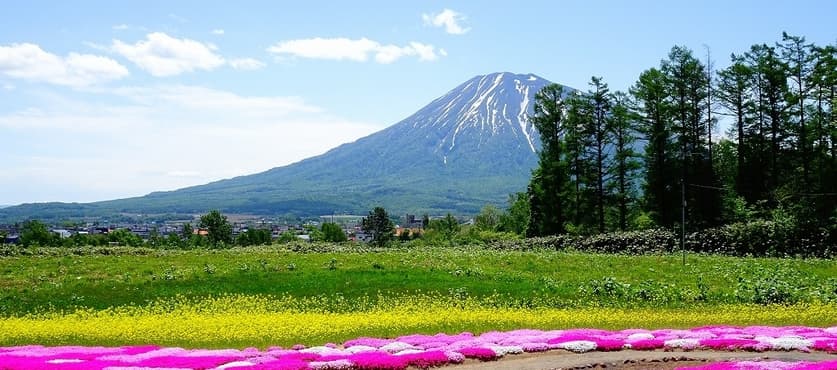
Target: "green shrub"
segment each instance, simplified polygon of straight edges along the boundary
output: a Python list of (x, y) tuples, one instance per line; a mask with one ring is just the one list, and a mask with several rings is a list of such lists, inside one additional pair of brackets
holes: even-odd
[(580, 251), (588, 252), (607, 253), (620, 253), (637, 254), (660, 253), (673, 251), (677, 243), (677, 238), (673, 232), (663, 229), (648, 229), (650, 230), (620, 232), (616, 232), (594, 235), (586, 238), (580, 239), (574, 248)]
[(788, 222), (779, 222), (771, 220), (755, 220), (747, 222), (736, 223), (689, 234), (686, 241), (687, 249), (698, 252), (742, 256), (757, 256), (780, 257), (796, 256), (811, 257), (825, 257), (832, 256), (836, 249), (829, 242), (829, 234), (828, 230), (810, 226), (798, 226)]

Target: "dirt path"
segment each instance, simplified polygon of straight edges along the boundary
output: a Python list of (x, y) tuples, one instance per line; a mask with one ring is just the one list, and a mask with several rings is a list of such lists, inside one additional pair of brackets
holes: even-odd
[(599, 368), (616, 369), (673, 369), (684, 366), (695, 366), (712, 362), (732, 360), (757, 360), (813, 361), (836, 360), (837, 356), (819, 352), (812, 353), (792, 352), (755, 352), (673, 351), (668, 352), (660, 351), (634, 351), (626, 350), (614, 352), (591, 352), (583, 354), (577, 354), (565, 351), (558, 350), (541, 353), (510, 355), (500, 360), (489, 362), (466, 362), (465, 364), (453, 366), (453, 370), (489, 369), (498, 370), (533, 370), (572, 369), (595, 369)]

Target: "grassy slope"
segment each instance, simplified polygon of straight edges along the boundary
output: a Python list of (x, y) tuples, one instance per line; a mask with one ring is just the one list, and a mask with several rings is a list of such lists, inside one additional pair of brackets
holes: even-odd
[[(793, 294), (795, 301), (834, 301), (837, 297), (837, 264), (830, 260), (745, 259), (713, 256), (689, 256), (688, 265), (682, 266), (680, 256), (626, 256), (547, 252), (503, 252), (469, 249), (448, 250), (430, 249), (368, 253), (296, 253), (276, 248), (258, 248), (249, 250), (164, 252), (148, 256), (128, 255), (114, 256), (14, 257), (0, 258), (0, 315), (20, 315), (50, 308), (65, 309), (81, 306), (99, 309), (114, 306), (135, 305), (176, 296), (197, 297), (224, 294), (262, 294), (301, 297), (321, 296), (353, 299), (366, 296), (374, 301), (378, 295), (389, 296), (427, 292), (448, 296), (486, 297), (496, 293), (517, 304), (540, 306), (636, 305), (657, 307), (689, 305), (700, 292), (699, 281), (706, 286), (705, 304), (738, 303), (743, 290), (768, 281)], [(632, 285), (630, 296), (623, 295), (625, 287), (598, 294), (591, 293), (594, 286), (607, 288), (607, 276), (619, 283)]]

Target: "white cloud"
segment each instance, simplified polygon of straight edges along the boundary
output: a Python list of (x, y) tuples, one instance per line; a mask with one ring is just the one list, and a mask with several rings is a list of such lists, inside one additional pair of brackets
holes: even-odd
[(359, 62), (366, 62), (372, 57), (377, 63), (386, 64), (392, 63), (406, 56), (418, 56), (420, 61), (432, 61), (438, 59), (434, 46), (416, 42), (412, 42), (404, 46), (399, 46), (390, 44), (384, 45), (366, 38), (357, 39), (339, 38), (312, 38), (283, 41), (270, 47), (266, 50), (280, 58), (288, 56), (314, 59), (337, 60), (347, 60)]
[[(416, 42), (411, 42), (410, 44), (412, 48), (419, 57), (419, 60), (424, 61), (434, 61), (438, 59), (438, 56), (435, 51), (433, 45), (424, 44)], [(442, 49), (439, 50), (439, 55), (446, 56), (446, 52)]]
[(84, 91), (95, 99), (81, 100), (70, 94), (42, 99), (35, 109), (0, 115), (0, 130), (11, 145), (0, 149), (0, 153), (9, 164), (0, 174), (0, 182), (8, 193), (17, 197), (0, 203), (17, 203), (27, 201), (90, 201), (146, 194), (152, 191), (169, 190), (262, 171), (301, 160), (376, 131), (381, 126), (341, 119), (298, 97), (288, 96), (247, 96), (205, 87), (174, 85), (153, 87), (88, 88)]
[(12, 91), (13, 90), (16, 88), (15, 85), (14, 85), (10, 83), (3, 83), (3, 89), (8, 91)]
[(213, 29), (211, 32), (212, 34), (217, 35), (224, 35), (225, 33), (224, 29)]
[(112, 26), (113, 31), (114, 30), (126, 30), (130, 27), (126, 24), (119, 24), (117, 25)]
[(215, 53), (216, 46), (185, 38), (181, 39), (175, 38), (161, 32), (155, 32), (146, 35), (146, 39), (133, 44), (128, 44), (118, 40), (113, 41), (112, 49), (152, 75), (160, 77), (176, 75), (197, 70), (212, 70), (224, 64), (224, 58)]
[(425, 24), (436, 27), (443, 27), (447, 33), (459, 35), (464, 34), (470, 31), (470, 27), (466, 28), (459, 24), (467, 19), (465, 16), (453, 10), (445, 8), (441, 13), (435, 14), (422, 14), (422, 18)]
[(255, 59), (251, 58), (236, 58), (228, 60), (228, 63), (232, 68), (240, 70), (256, 70), (265, 67), (265, 63)]
[(35, 44), (24, 43), (7, 46), (0, 46), (0, 72), (10, 77), (67, 86), (77, 87), (93, 85), (119, 79), (129, 75), (127, 68), (111, 58), (88, 54), (69, 53), (65, 58), (45, 51)]
[(176, 21), (180, 23), (187, 23), (188, 21), (188, 19), (186, 18), (173, 13), (169, 13), (168, 16), (171, 19)]

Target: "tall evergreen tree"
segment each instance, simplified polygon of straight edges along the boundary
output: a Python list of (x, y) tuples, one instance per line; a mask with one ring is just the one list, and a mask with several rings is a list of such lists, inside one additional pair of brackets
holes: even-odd
[(614, 200), (617, 217), (617, 228), (623, 231), (628, 228), (627, 218), (635, 198), (635, 183), (636, 175), (641, 166), (638, 155), (634, 149), (636, 138), (634, 126), (636, 120), (630, 109), (628, 95), (621, 92), (617, 92), (612, 95), (613, 103), (610, 118), (609, 129), (612, 133), (613, 145), (613, 163), (608, 172), (613, 180), (610, 184)]
[(593, 199), (596, 228), (599, 233), (605, 233), (605, 226), (606, 180), (606, 163), (610, 155), (606, 152), (606, 147), (610, 142), (611, 131), (609, 125), (612, 121), (608, 118), (611, 114), (611, 97), (607, 84), (603, 82), (601, 77), (592, 77), (589, 84), (591, 88), (588, 92), (587, 97), (591, 111), (584, 130), (589, 139), (590, 147), (587, 153), (593, 165), (591, 175), (594, 188), (594, 195)]
[(584, 131), (586, 122), (592, 109), (586, 96), (578, 90), (565, 98), (566, 114), (563, 125), (563, 151), (562, 155), (569, 177), (569, 184), (565, 191), (566, 209), (566, 218), (575, 226), (585, 225), (590, 222), (591, 206), (588, 200), (590, 177), (589, 163), (585, 159), (586, 149), (589, 145), (588, 137)]
[(776, 191), (784, 175), (790, 175), (785, 169), (785, 162), (781, 162), (784, 144), (787, 137), (786, 116), (786, 105), (785, 98), (788, 91), (787, 82), (787, 69), (784, 63), (777, 57), (775, 48), (763, 44), (752, 46), (749, 52), (745, 54), (751, 66), (755, 71), (758, 85), (757, 94), (758, 130), (761, 134), (766, 148), (763, 152), (765, 157), (763, 161), (766, 165), (766, 188), (769, 193), (768, 200), (771, 206), (776, 206)]
[(534, 125), (539, 132), (542, 144), (539, 156), (538, 166), (534, 171), (527, 192), (530, 199), (530, 220), (527, 231), (527, 235), (548, 235), (564, 233), (565, 214), (563, 194), (568, 182), (568, 175), (562, 158), (563, 144), (562, 136), (565, 112), (563, 88), (555, 83), (545, 87), (537, 93), (535, 98), (534, 115), (530, 118)]
[(754, 108), (751, 97), (754, 82), (753, 77), (753, 70), (743, 62), (742, 58), (733, 54), (731, 57), (733, 64), (718, 72), (717, 87), (714, 92), (718, 102), (725, 108), (726, 114), (734, 118), (734, 128), (731, 132), (736, 141), (736, 153), (737, 157), (735, 183), (735, 191), (750, 202), (754, 202), (763, 196), (763, 181), (759, 180), (762, 175), (758, 170), (760, 166), (755, 162), (761, 158), (749, 154), (752, 144), (746, 130), (752, 118), (751, 114)]
[(675, 218), (674, 207), (676, 203), (676, 192), (677, 184), (676, 179), (671, 176), (672, 166), (671, 129), (669, 118), (671, 108), (667, 102), (666, 81), (665, 75), (658, 69), (652, 68), (640, 74), (638, 81), (631, 89), (631, 93), (639, 104), (638, 111), (640, 118), (640, 131), (646, 143), (645, 156), (644, 203), (652, 218), (659, 225), (667, 227), (673, 226)]
[(668, 59), (664, 60), (661, 67), (666, 77), (669, 98), (671, 103), (671, 116), (680, 151), (676, 161), (680, 173), (681, 191), (687, 192), (683, 196), (687, 201), (688, 222), (701, 226), (715, 225), (720, 222), (721, 210), (721, 196), (717, 189), (711, 189), (719, 184), (708, 156), (708, 148), (702, 138), (708, 134), (703, 109), (708, 99), (704, 66), (692, 54), (688, 47), (674, 46), (669, 54)]
[(792, 36), (783, 31), (782, 36), (782, 43), (776, 43), (781, 52), (781, 58), (788, 71), (788, 76), (792, 81), (792, 86), (789, 90), (789, 94), (786, 96), (789, 110), (793, 116), (793, 120), (788, 120), (788, 124), (795, 128), (791, 130), (796, 137), (796, 150), (802, 170), (801, 178), (803, 191), (810, 192), (810, 165), (811, 161), (809, 145), (808, 122), (806, 122), (806, 104), (810, 88), (808, 80), (813, 67), (812, 48), (812, 44), (805, 44), (805, 37)]

